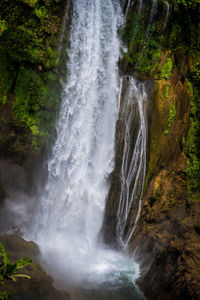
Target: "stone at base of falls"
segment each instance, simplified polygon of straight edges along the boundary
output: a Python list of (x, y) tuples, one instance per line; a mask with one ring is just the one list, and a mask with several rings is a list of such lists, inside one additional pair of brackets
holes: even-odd
[(70, 298), (67, 292), (59, 291), (53, 287), (53, 279), (48, 275), (45, 272), (37, 261), (40, 254), (38, 246), (32, 242), (28, 242), (19, 237), (12, 235), (5, 235), (0, 236), (0, 242), (2, 242), (5, 248), (9, 255), (11, 262), (15, 262), (17, 260), (21, 258), (32, 258), (32, 263), (24, 268), (23, 268), (21, 273), (31, 276), (30, 280), (19, 278), (16, 282), (8, 281), (4, 284), (0, 286), (0, 291), (7, 290), (11, 291), (15, 294), (14, 299), (15, 300), (69, 300)]

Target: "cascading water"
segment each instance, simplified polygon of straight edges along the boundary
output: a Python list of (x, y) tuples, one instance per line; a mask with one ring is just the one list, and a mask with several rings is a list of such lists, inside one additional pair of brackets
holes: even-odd
[[(118, 89), (116, 64), (119, 56), (119, 43), (116, 33), (117, 26), (120, 18), (117, 5), (113, 6), (112, 1), (87, 1), (75, 0), (74, 5), (74, 12), (72, 24), (70, 59), (68, 67), (69, 75), (63, 94), (63, 98), (57, 128), (57, 139), (53, 148), (51, 157), (48, 163), (48, 178), (44, 193), (41, 198), (36, 220), (36, 234), (37, 238), (47, 237), (47, 240), (55, 242), (55, 237), (63, 243), (63, 239), (68, 239), (68, 245), (74, 243), (72, 251), (74, 256), (75, 248), (80, 255), (86, 251), (93, 251), (101, 225), (106, 196), (108, 188), (106, 179), (112, 170), (113, 164), (115, 126), (117, 115), (117, 95)], [(41, 229), (39, 235), (37, 228)]]
[[(123, 133), (124, 145), (122, 157), (121, 176), (121, 189), (117, 217), (117, 237), (120, 243), (121, 244), (126, 247), (128, 244), (137, 224), (141, 210), (141, 199), (145, 181), (146, 169), (146, 119), (146, 99), (147, 97), (143, 83), (137, 83), (131, 76), (128, 81), (128, 85), (126, 88), (126, 93), (123, 97), (127, 100), (122, 103), (120, 117), (125, 120)], [(134, 121), (135, 123), (135, 135), (134, 137), (135, 142), (134, 146), (130, 136)], [(123, 78), (120, 84), (123, 85)]]
[[(26, 238), (36, 241), (39, 245), (48, 270), (58, 282), (62, 282), (66, 288), (68, 282), (78, 282), (87, 285), (102, 284), (115, 287), (126, 285), (128, 281), (131, 285), (139, 273), (138, 265), (118, 252), (110, 249), (100, 243), (98, 237), (102, 224), (106, 198), (109, 187), (108, 178), (114, 166), (114, 158), (115, 130), (118, 113), (118, 102), (119, 82), (117, 64), (119, 55), (120, 45), (116, 30), (123, 20), (118, 0), (74, 0), (68, 68), (69, 73), (63, 93), (59, 117), (56, 128), (57, 136), (48, 165), (48, 175), (44, 192), (40, 198), (31, 227), (25, 235)], [(136, 292), (130, 294), (135, 295), (136, 299), (141, 299)]]

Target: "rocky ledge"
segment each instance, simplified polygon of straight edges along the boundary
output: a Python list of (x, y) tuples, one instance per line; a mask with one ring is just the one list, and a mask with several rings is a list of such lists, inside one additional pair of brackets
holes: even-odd
[(5, 234), (0, 237), (0, 242), (2, 242), (6, 250), (9, 254), (10, 258), (13, 263), (17, 260), (23, 258), (32, 258), (32, 263), (24, 268), (23, 271), (24, 274), (31, 276), (31, 279), (29, 280), (21, 278), (17, 280), (17, 282), (8, 281), (0, 287), (0, 291), (8, 290), (14, 293), (14, 300), (41, 300), (53, 300), (57, 299), (62, 300), (69, 300), (70, 298), (66, 292), (60, 291), (54, 288), (53, 283), (53, 279), (43, 270), (41, 266), (37, 261), (40, 255), (39, 247), (33, 242), (28, 242), (24, 240), (20, 237)]

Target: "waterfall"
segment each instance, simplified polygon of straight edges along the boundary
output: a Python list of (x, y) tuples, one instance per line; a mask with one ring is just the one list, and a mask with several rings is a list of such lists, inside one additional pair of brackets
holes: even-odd
[[(145, 87), (143, 83), (138, 83), (131, 76), (126, 84), (125, 94), (121, 100), (126, 99), (121, 104), (120, 118), (124, 121), (124, 128), (122, 129), (123, 137), (123, 144), (124, 144), (122, 156), (121, 175), (120, 174), (121, 181), (121, 185), (118, 210), (117, 213), (117, 237), (120, 243), (121, 244), (126, 247), (128, 244), (137, 224), (140, 214), (142, 205), (141, 200), (145, 181), (146, 169), (146, 139), (147, 135), (146, 130), (146, 100), (147, 96), (145, 91)], [(134, 140), (131, 136), (131, 132), (134, 128)], [(124, 79), (122, 79), (121, 84), (122, 86)]]
[(41, 198), (36, 223), (41, 233), (36, 233), (38, 237), (41, 235), (49, 240), (53, 240), (59, 231), (60, 239), (68, 237), (70, 244), (75, 242), (77, 251), (93, 250), (101, 225), (106, 196), (108, 188), (107, 178), (112, 170), (113, 166), (115, 125), (118, 111), (116, 97), (117, 99), (118, 87), (117, 62), (119, 54), (119, 42), (116, 31), (118, 23), (120, 18), (116, 1), (115, 6), (109, 1), (90, 0), (86, 1), (76, 0), (74, 4), (74, 8), (72, 24), (70, 56), (68, 67), (69, 73), (66, 84), (64, 88), (59, 118), (57, 125), (57, 138), (53, 148), (51, 157), (48, 162), (48, 177), (44, 193)]
[(40, 195), (30, 228), (25, 232), (25, 238), (38, 242), (42, 255), (42, 262), (46, 269), (54, 278), (59, 286), (66, 287), (69, 282), (79, 282), (79, 284), (93, 283), (112, 285), (116, 291), (116, 286), (123, 286), (126, 277), (133, 290), (133, 282), (139, 275), (139, 266), (131, 259), (116, 250), (111, 249), (100, 241), (99, 234), (103, 220), (106, 199), (109, 188), (109, 177), (114, 167), (115, 147), (115, 131), (119, 108), (119, 83), (118, 68), (117, 64), (120, 50), (120, 42), (117, 35), (117, 28), (123, 21), (119, 0), (74, 0), (70, 42), (70, 48), (68, 53), (69, 61), (67, 67), (68, 75), (64, 84), (59, 116), (56, 127), (57, 134), (48, 163), (48, 171), (44, 192)]

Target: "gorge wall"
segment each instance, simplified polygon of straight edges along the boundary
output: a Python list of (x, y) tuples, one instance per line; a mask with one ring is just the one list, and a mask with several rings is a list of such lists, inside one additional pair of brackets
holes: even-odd
[[(148, 299), (200, 299), (200, 281), (199, 246), (200, 238), (199, 231), (200, 209), (200, 196), (199, 191), (200, 185), (199, 118), (200, 114), (199, 105), (199, 51), (200, 43), (198, 31), (199, 25), (199, 11), (200, 7), (198, 1), (149, 1), (132, 1), (129, 9), (126, 26), (124, 32), (124, 39), (128, 49), (121, 62), (122, 72), (130, 74), (134, 74), (140, 78), (152, 80), (155, 89), (151, 98), (152, 102), (148, 117), (149, 134), (148, 138), (147, 165), (146, 181), (143, 198), (143, 208), (138, 225), (132, 237), (130, 249), (135, 249), (137, 258), (143, 263), (144, 273), (139, 283)], [(143, 9), (138, 8), (142, 4)], [(148, 24), (149, 17), (151, 20)]]

